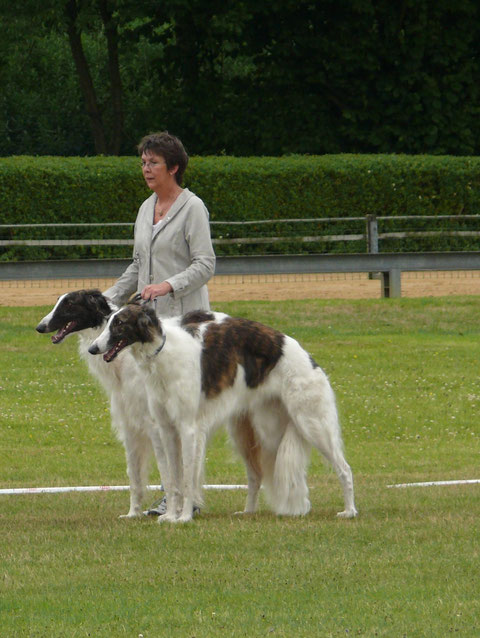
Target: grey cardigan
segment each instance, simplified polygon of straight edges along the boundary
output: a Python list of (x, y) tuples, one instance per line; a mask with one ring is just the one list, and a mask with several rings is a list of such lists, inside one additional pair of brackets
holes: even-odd
[(215, 267), (215, 256), (212, 244), (208, 219), (208, 211), (201, 199), (185, 188), (167, 213), (158, 232), (152, 240), (152, 227), (157, 196), (153, 194), (141, 205), (135, 222), (133, 261), (112, 287), (103, 293), (118, 306), (123, 305), (134, 292), (141, 292), (146, 285), (166, 281), (172, 285), (173, 293), (156, 298), (156, 313), (161, 316), (175, 316), (197, 309), (209, 309), (208, 291), (206, 284), (214, 273)]

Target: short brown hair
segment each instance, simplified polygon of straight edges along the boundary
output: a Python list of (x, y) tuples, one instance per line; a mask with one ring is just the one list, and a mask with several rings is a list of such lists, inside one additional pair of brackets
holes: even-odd
[(175, 136), (168, 133), (168, 131), (163, 131), (149, 134), (142, 138), (137, 148), (140, 156), (146, 152), (152, 152), (164, 158), (166, 163), (167, 169), (171, 169), (178, 165), (178, 169), (175, 174), (175, 179), (180, 186), (188, 163), (189, 157), (180, 139)]

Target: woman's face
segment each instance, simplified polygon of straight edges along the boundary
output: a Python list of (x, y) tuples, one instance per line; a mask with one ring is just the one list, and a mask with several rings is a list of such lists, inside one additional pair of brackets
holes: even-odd
[(165, 160), (163, 157), (152, 152), (148, 151), (142, 154), (141, 161), (143, 175), (148, 187), (155, 192), (160, 189), (165, 185), (170, 183), (170, 181), (175, 179), (173, 175), (168, 171)]

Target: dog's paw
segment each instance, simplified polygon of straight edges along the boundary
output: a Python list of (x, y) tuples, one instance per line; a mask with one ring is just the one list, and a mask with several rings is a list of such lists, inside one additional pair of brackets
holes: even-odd
[(358, 514), (357, 510), (355, 509), (348, 509), (350, 510), (345, 510), (336, 514), (338, 518), (348, 519), (355, 518)]
[(167, 513), (163, 515), (158, 517), (157, 522), (158, 524), (169, 523), (173, 523), (177, 522), (178, 518), (175, 515)]
[(173, 522), (180, 523), (187, 523), (193, 520), (193, 517), (191, 513), (186, 513), (188, 514), (183, 513)]
[(141, 518), (144, 516), (143, 512), (132, 512), (134, 513), (129, 512), (128, 514), (121, 515), (120, 514), (118, 518), (121, 519), (128, 519)]

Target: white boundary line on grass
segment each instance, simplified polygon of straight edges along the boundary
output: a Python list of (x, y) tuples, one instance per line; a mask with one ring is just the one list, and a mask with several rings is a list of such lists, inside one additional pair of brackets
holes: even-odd
[[(126, 491), (130, 489), (130, 486), (73, 486), (71, 487), (40, 487), (18, 488), (10, 488), (0, 489), (0, 495), (14, 495), (54, 493), (79, 492), (110, 491)], [(229, 485), (214, 484), (210, 485), (204, 485), (203, 488), (207, 490), (234, 490), (247, 489), (248, 485)], [(159, 490), (163, 491), (163, 485), (148, 485), (147, 490)]]
[[(103, 486), (77, 486), (55, 487), (8, 488), (0, 489), (0, 495), (52, 494), (56, 493), (110, 491), (128, 491), (131, 486), (112, 485), (114, 486), (101, 485)], [(407, 483), (387, 485), (387, 488), (426, 487), (435, 486), (464, 485), (467, 484), (480, 484), (480, 479), (468, 479), (466, 480), (455, 480)], [(206, 490), (241, 490), (248, 489), (247, 485), (237, 484), (207, 484), (202, 487)], [(156, 490), (163, 491), (163, 485), (147, 485), (147, 490)]]
[(418, 487), (443, 486), (453, 485), (476, 484), (480, 484), (480, 479), (472, 479), (468, 480), (456, 480), (438, 481), (424, 482), (408, 483), (387, 485), (387, 488), (395, 488)]

